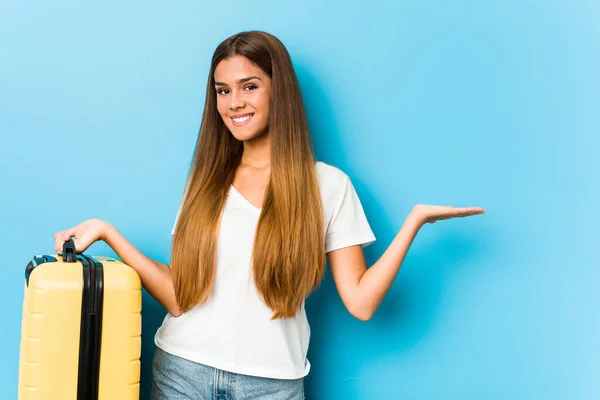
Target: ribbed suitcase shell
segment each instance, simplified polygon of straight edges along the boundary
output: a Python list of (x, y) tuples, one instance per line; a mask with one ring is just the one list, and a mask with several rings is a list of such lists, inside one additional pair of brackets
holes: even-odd
[[(83, 277), (82, 265), (79, 260), (75, 263), (65, 263), (60, 256), (55, 255), (57, 262), (43, 263), (33, 270), (25, 287), (22, 322), (19, 374), (18, 400), (77, 400), (78, 371)], [(141, 288), (139, 276), (134, 270), (117, 260), (105, 257), (93, 257), (102, 264), (104, 275), (104, 287), (98, 400), (138, 400), (139, 396), (141, 338)]]

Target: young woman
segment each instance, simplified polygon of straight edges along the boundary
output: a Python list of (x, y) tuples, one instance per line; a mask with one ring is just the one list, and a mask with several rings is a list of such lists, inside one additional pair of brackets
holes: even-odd
[(109, 223), (99, 220), (88, 220), (70, 229), (55, 234), (55, 250), (61, 251), (63, 243), (73, 236), (77, 252), (82, 252), (97, 240), (104, 240), (122, 260), (138, 273), (145, 289), (169, 311), (155, 337), (157, 350), (153, 364), (153, 399), (304, 399), (303, 378), (309, 373), (310, 364), (306, 358), (310, 333), (304, 306), (305, 299), (317, 287), (323, 276), (327, 259), (341, 299), (351, 314), (363, 321), (370, 319), (390, 287), (420, 226), (439, 220), (485, 213), (483, 209), (418, 205), (414, 207), (394, 240), (375, 264), (367, 268), (362, 248), (375, 240), (349, 176), (337, 168), (315, 160), (299, 86), (288, 52), (278, 39), (268, 33), (252, 31), (237, 34), (220, 43), (213, 56), (208, 82), (204, 114), (186, 187), (173, 231), (172, 258), (169, 266), (147, 258), (129, 242)]

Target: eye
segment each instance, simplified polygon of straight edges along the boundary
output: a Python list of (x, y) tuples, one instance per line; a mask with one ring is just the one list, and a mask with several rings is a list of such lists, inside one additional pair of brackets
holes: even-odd
[(228, 94), (229, 92), (229, 90), (224, 88), (219, 88), (215, 91), (217, 91), (217, 94), (222, 95)]
[(253, 90), (257, 88), (257, 86), (253, 84), (250, 84), (246, 86), (245, 85), (244, 90)]

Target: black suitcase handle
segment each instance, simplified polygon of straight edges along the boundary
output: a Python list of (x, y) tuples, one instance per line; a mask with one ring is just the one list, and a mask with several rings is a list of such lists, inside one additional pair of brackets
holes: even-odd
[(63, 262), (72, 263), (76, 262), (76, 253), (74, 241), (70, 238), (68, 241), (64, 243), (63, 248), (62, 256), (63, 258)]

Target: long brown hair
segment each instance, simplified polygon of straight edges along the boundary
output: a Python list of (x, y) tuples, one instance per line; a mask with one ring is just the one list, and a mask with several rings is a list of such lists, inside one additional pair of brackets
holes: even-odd
[(214, 74), (217, 66), (222, 60), (235, 56), (244, 56), (271, 77), (272, 87), (268, 132), (271, 145), (271, 173), (254, 240), (252, 258), (252, 273), (257, 291), (265, 303), (273, 312), (272, 319), (294, 317), (306, 298), (318, 285), (323, 277), (325, 266), (323, 214), (312, 143), (298, 81), (289, 55), (283, 44), (275, 37), (264, 32), (252, 31), (239, 33), (223, 41), (217, 48), (213, 56), (207, 85), (205, 107), (180, 214), (173, 238), (171, 264), (177, 301), (182, 313), (207, 300), (213, 287), (216, 269), (216, 253), (220, 221), (228, 193), (243, 154), (243, 143), (234, 138), (222, 120), (217, 110)]

